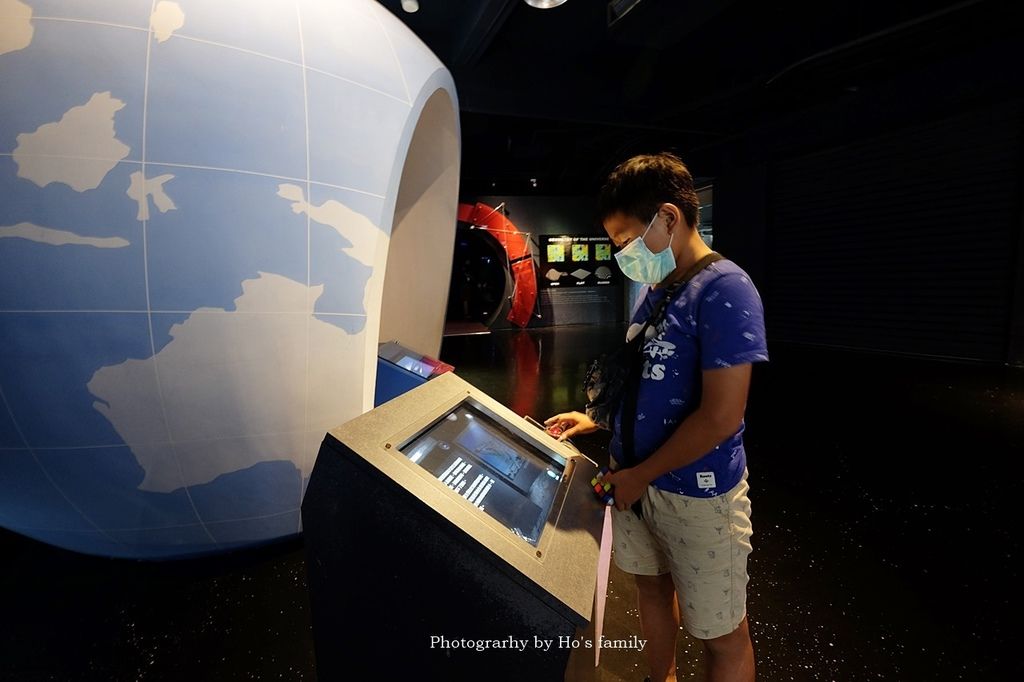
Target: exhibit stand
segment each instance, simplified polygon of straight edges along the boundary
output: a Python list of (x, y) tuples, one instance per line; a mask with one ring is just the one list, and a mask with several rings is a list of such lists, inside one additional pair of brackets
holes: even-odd
[(603, 511), (589, 484), (597, 468), (587, 459), (453, 374), (446, 373), (329, 432), (323, 442), (302, 507), (314, 635), (319, 679), (388, 679), (411, 676), (425, 679), (562, 680), (569, 660), (592, 615)]

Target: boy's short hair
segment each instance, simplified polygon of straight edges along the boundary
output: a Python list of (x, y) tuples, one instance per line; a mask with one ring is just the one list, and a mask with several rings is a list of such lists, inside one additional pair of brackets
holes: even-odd
[(697, 227), (699, 200), (693, 185), (692, 175), (680, 158), (668, 151), (656, 154), (634, 156), (613, 169), (601, 190), (599, 197), (599, 217), (601, 221), (618, 212), (647, 223), (662, 204), (668, 202), (675, 204), (691, 227)]

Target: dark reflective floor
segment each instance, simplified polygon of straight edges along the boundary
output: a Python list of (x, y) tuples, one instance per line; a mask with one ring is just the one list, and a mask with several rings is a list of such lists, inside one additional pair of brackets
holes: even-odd
[[(1014, 648), (1022, 633), (1014, 614), (1021, 553), (1017, 526), (1020, 461), (1024, 453), (1024, 371), (784, 347), (776, 345), (771, 364), (756, 367), (748, 412), (747, 442), (755, 529), (749, 609), (761, 680), (1020, 680), (1024, 669)], [(0, 639), (0, 680), (173, 680), (316, 679), (301, 540), (213, 559), (154, 564), (104, 560), (73, 555), (0, 531), (0, 613), (5, 634)], [(580, 405), (579, 386), (588, 358), (617, 343), (621, 329), (592, 327), (446, 338), (441, 359), (456, 365), (458, 374), (521, 413), (539, 417)], [(613, 571), (605, 635), (622, 639), (639, 631), (631, 578)], [(642, 680), (644, 671), (640, 655), (630, 650), (605, 650), (598, 680)], [(698, 643), (680, 633), (679, 678), (700, 677), (703, 663)], [(605, 436), (599, 434), (576, 443), (600, 462), (606, 460)]]
[(57, 550), (0, 530), (0, 611), (3, 633), (0, 637), (0, 680), (111, 680), (316, 680), (302, 542), (298, 540), (216, 558), (157, 563), (99, 559)]

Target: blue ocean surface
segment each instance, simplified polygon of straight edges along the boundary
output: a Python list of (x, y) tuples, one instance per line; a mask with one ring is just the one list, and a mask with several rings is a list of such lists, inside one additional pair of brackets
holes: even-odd
[(259, 519), (222, 522), (216, 522), (207, 525), (208, 530), (221, 545), (224, 549), (239, 546), (248, 546), (254, 543), (270, 539), (287, 537), (298, 533), (300, 526), (300, 512), (297, 508), (289, 512), (285, 512)]
[(311, 2), (300, 4), (306, 61), (308, 67), (378, 90), (402, 101), (409, 101), (403, 76), (388, 36), (385, 32), (379, 17), (375, 15), (368, 3)]
[(142, 225), (136, 218), (137, 204), (125, 194), (131, 173), (139, 168), (134, 164), (122, 163), (114, 167), (97, 189), (79, 193), (63, 183), (53, 183), (42, 189), (28, 180), (16, 177), (13, 160), (9, 157), (0, 158), (0, 226), (11, 226), (25, 222), (86, 237), (125, 239), (129, 245), (117, 248), (102, 248), (76, 244), (52, 245), (19, 238), (0, 238), (0, 310), (146, 310)]
[(315, 181), (383, 196), (387, 191), (392, 167), (396, 160), (397, 142), (406, 124), (410, 111), (409, 105), (354, 84), (315, 72), (308, 72), (310, 178)]
[[(290, 460), (277, 460), (258, 463), (240, 471), (224, 474), (207, 483), (190, 488), (190, 493), (197, 510), (205, 522), (227, 521), (241, 519), (260, 520), (255, 518), (293, 511), (299, 508), (301, 490), (298, 470)], [(283, 457), (293, 453), (282, 453)]]
[(100, 314), (92, 313), (5, 313), (0, 317), (0, 381), (14, 417), (31, 447), (39, 448), (75, 446), (113, 445), (124, 443), (106, 418), (92, 407), (95, 400), (86, 386), (98, 368), (122, 363), (127, 359), (142, 359), (152, 355), (146, 314), (133, 313)]
[(51, 450), (39, 449), (36, 454), (52, 480), (77, 507), (97, 526), (104, 529), (135, 529), (197, 524), (199, 520), (184, 488), (168, 493), (153, 492), (137, 490), (145, 474), (128, 446), (117, 447)]
[(7, 410), (4, 406), (0, 405), (0, 456), (2, 456), (2, 449), (7, 448), (19, 448), (23, 447), (23, 443), (14, 423), (11, 419)]
[(25, 3), (30, 5), (36, 18), (47, 17), (58, 17), (110, 23), (138, 27), (144, 29), (148, 26), (152, 4), (151, 0), (75, 0), (71, 2), (64, 0), (29, 0)]
[(174, 34), (206, 40), (244, 49), (301, 64), (302, 58), (300, 47), (298, 10), (295, 2), (253, 2), (249, 0), (176, 0), (185, 16), (184, 25)]
[(177, 208), (162, 214), (151, 208), (148, 237), (150, 297), (153, 310), (191, 311), (203, 307), (234, 309), (234, 300), (242, 295), (242, 280), (257, 278), (261, 272), (278, 274), (306, 285), (307, 251), (306, 217), (293, 212), (288, 201), (276, 195), (280, 180), (258, 176), (152, 165), (147, 165), (147, 176), (175, 175), (162, 186)]
[(205, 166), (250, 171), (294, 178), (306, 178), (306, 137), (303, 81), (300, 67), (254, 55), (203, 43), (173, 38), (153, 46), (150, 63), (147, 126), (147, 161)]
[(9, 527), (44, 530), (91, 531), (95, 529), (65, 498), (51, 483), (30, 451), (15, 451), (0, 451), (0, 479), (4, 485), (4, 494), (0, 496), (0, 513)]

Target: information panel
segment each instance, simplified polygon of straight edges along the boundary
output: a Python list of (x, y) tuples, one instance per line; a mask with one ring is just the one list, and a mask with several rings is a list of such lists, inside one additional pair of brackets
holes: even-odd
[(620, 273), (613, 260), (611, 239), (604, 236), (540, 235), (540, 246), (542, 261), (542, 280), (550, 287), (579, 287), (607, 285), (618, 282)]

